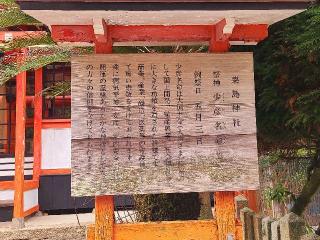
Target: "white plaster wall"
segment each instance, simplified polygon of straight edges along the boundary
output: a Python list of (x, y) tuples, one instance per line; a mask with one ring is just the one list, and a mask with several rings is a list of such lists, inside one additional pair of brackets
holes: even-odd
[(41, 169), (52, 169), (71, 168), (71, 128), (55, 128), (51, 129), (42, 129), (42, 162)]
[(34, 189), (24, 192), (24, 211), (26, 211), (38, 205), (38, 189)]
[(4, 191), (0, 191), (0, 201), (3, 201), (14, 200), (14, 190), (2, 190)]

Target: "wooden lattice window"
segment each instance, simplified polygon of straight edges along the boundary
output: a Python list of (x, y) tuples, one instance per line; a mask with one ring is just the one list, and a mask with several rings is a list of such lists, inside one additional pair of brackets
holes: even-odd
[[(71, 118), (71, 92), (65, 92), (55, 97), (51, 97), (45, 96), (43, 103), (43, 119), (67, 119)], [(71, 82), (71, 68), (70, 63), (54, 63), (48, 65), (43, 68), (43, 88), (46, 89), (51, 88), (60, 84), (63, 82)]]

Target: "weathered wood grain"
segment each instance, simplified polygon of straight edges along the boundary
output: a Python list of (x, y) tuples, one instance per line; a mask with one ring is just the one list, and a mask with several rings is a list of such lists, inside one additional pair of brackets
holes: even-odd
[(215, 215), (217, 223), (218, 234), (218, 238), (217, 239), (221, 240), (230, 239), (230, 237), (234, 237), (232, 238), (237, 239), (235, 235), (236, 235), (236, 230), (235, 211), (234, 196), (234, 192), (217, 192), (214, 194), (215, 204)]
[[(137, 126), (140, 119), (139, 114), (139, 102), (144, 99), (144, 120), (146, 129), (145, 133), (147, 136), (152, 135), (152, 99), (151, 95), (152, 87), (151, 65), (155, 64), (157, 68), (157, 104), (155, 104), (158, 119), (157, 123), (158, 127), (156, 136), (164, 136), (164, 112), (170, 112), (171, 124), (171, 135), (177, 135), (177, 80), (175, 74), (177, 64), (182, 64), (182, 99), (184, 108), (182, 114), (184, 135), (197, 135), (195, 128), (197, 124), (195, 111), (197, 102), (201, 102), (202, 122), (204, 135), (238, 133), (256, 133), (255, 120), (254, 91), (252, 59), (251, 54), (218, 54), (214, 56), (206, 54), (194, 54), (186, 55), (178, 54), (171, 56), (163, 54), (152, 55), (147, 57), (142, 55), (113, 55), (108, 57), (101, 55), (91, 58), (89, 63), (95, 66), (93, 72), (93, 99), (92, 114), (97, 121), (93, 124), (93, 138), (99, 138), (101, 133), (99, 120), (103, 107), (105, 111), (104, 119), (109, 123), (115, 119), (114, 114), (116, 112), (119, 125), (110, 124), (107, 128), (107, 136), (128, 137), (136, 137), (138, 132), (138, 128), (129, 133), (121, 127), (126, 126), (127, 114), (126, 80), (125, 73), (127, 64), (131, 64), (132, 76), (132, 88), (131, 107), (133, 126)], [(88, 57), (79, 57), (72, 62), (72, 116), (73, 138), (81, 139), (87, 136), (86, 131), (79, 131), (86, 125), (87, 103), (85, 90), (87, 86), (85, 66), (88, 65)], [(107, 75), (112, 74), (112, 64), (118, 63), (120, 67), (119, 74), (119, 104), (115, 105), (113, 95), (113, 84), (111, 76), (107, 79), (106, 87), (108, 90), (104, 105), (100, 104), (99, 63), (107, 63)], [(163, 82), (164, 73), (163, 64), (167, 65), (171, 79), (169, 87), (171, 97), (169, 105), (165, 101), (164, 94), (165, 86)], [(140, 63), (145, 64), (145, 73), (144, 88), (146, 92), (145, 96), (140, 96), (138, 86), (142, 79), (137, 74), (137, 68)], [(200, 94), (195, 94), (194, 71), (202, 71), (202, 78)], [(226, 120), (227, 128), (218, 130), (213, 127), (218, 119)], [(220, 86), (213, 84), (214, 79), (212, 75), (214, 71), (221, 71)], [(241, 115), (240, 127), (234, 128), (232, 119)], [(240, 105), (240, 112), (232, 112), (232, 102)], [(237, 90), (240, 94), (240, 98), (232, 98), (232, 90)], [(238, 76), (240, 83), (236, 85), (232, 83), (232, 76)], [(220, 109), (221, 115), (214, 115), (216, 109)], [(218, 100), (219, 95), (223, 95)]]
[(72, 60), (72, 190), (73, 196), (171, 192), (191, 192), (254, 189), (258, 188), (258, 177), (254, 96), (253, 71), (252, 54), (247, 53), (233, 54), (162, 54), (98, 55), (87, 57), (78, 57)]
[[(95, 240), (114, 240), (114, 223), (115, 225), (114, 218), (114, 200), (113, 196), (96, 196), (95, 199), (95, 212), (96, 210), (95, 219)], [(89, 232), (89, 234), (93, 234), (91, 233)]]

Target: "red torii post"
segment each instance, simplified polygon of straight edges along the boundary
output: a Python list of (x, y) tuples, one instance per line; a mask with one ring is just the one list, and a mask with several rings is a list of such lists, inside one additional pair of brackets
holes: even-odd
[[(226, 20), (224, 19), (213, 25), (129, 25), (125, 26), (119, 25), (109, 25), (103, 20), (104, 35), (95, 35), (93, 29), (93, 25), (52, 25), (52, 36), (55, 41), (60, 42), (90, 42), (95, 44), (95, 51), (97, 54), (108, 53), (112, 53), (112, 47), (114, 42), (133, 42), (137, 41), (148, 42), (194, 42), (209, 41), (209, 51), (213, 53), (229, 52), (231, 41), (256, 42), (263, 41), (268, 35), (268, 24), (236, 24), (233, 28), (232, 33), (224, 34), (223, 30), (226, 25)], [(240, 192), (215, 192), (215, 204), (218, 233), (219, 239), (224, 240), (230, 235), (236, 237), (236, 226), (234, 198)], [(93, 232), (89, 232), (88, 239), (114, 240), (114, 200), (112, 196), (97, 196), (95, 202), (96, 206), (95, 229), (93, 237)], [(256, 201), (251, 201), (250, 205), (256, 207)], [(250, 195), (255, 195), (254, 190)]]

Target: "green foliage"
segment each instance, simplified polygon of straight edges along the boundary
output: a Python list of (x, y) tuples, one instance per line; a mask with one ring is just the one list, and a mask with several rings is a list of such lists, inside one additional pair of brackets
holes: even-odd
[(43, 94), (51, 98), (53, 98), (60, 95), (63, 95), (71, 91), (71, 86), (69, 82), (62, 81), (64, 82), (58, 82), (52, 86), (47, 88), (42, 91), (42, 95)]
[(44, 45), (53, 45), (55, 44), (50, 35), (46, 34), (47, 35), (44, 35), (36, 37), (25, 37), (17, 38), (12, 41), (11, 41), (6, 44), (3, 45), (5, 46), (0, 47), (0, 51), (6, 52), (7, 51), (15, 50), (16, 49), (27, 48), (31, 46)]
[[(300, 149), (308, 149), (308, 152), (314, 155), (310, 157), (312, 163), (308, 166), (307, 173), (307, 180), (292, 209), (296, 214), (301, 215), (315, 192), (319, 189), (320, 167), (320, 66), (320, 6), (318, 5), (296, 16), (271, 26), (269, 33), (270, 37), (265, 41), (258, 45), (255, 52), (255, 68), (257, 115), (257, 122), (259, 146), (263, 153), (281, 150), (288, 150), (288, 155), (283, 158), (290, 157), (291, 152), (290, 149), (296, 152)], [(280, 200), (288, 194), (279, 187), (274, 190), (270, 196)], [(289, 177), (296, 179), (303, 178), (302, 174), (297, 174)]]
[[(4, 57), (0, 59), (0, 86), (2, 84), (22, 71), (38, 68), (54, 61), (65, 61), (70, 59), (70, 49), (63, 49), (53, 45), (55, 44), (51, 39), (50, 35), (46, 34), (38, 37), (26, 37), (14, 39), (13, 41), (6, 43), (0, 47), (0, 53), (3, 52), (7, 54)], [(12, 0), (0, 0), (0, 28), (4, 29), (12, 27), (17, 30), (20, 30), (20, 26), (24, 25), (40, 26), (44, 25), (21, 11), (16, 3)], [(17, 50), (23, 48), (27, 48), (39, 45), (48, 45), (49, 54), (40, 54), (37, 58), (31, 53), (26, 56), (23, 64), (17, 64), (14, 56), (17, 52), (8, 53), (8, 51)]]
[[(0, 85), (4, 84), (6, 81), (15, 76), (19, 73), (23, 71), (27, 71), (27, 70), (40, 68), (53, 62), (67, 62), (71, 60), (71, 55), (76, 55), (91, 54), (94, 50), (90, 47), (62, 47), (55, 45), (49, 46), (35, 48), (29, 49), (28, 57), (26, 55), (25, 61), (21, 64), (17, 64), (16, 62), (12, 62), (5, 64), (0, 64)], [(67, 88), (64, 87), (63, 89), (57, 89), (54, 91), (63, 91)], [(68, 88), (70, 90), (70, 84)]]
[(265, 199), (270, 203), (272, 202), (270, 201), (275, 201), (279, 203), (285, 203), (288, 199), (289, 201), (289, 197), (293, 197), (294, 199), (294, 196), (283, 184), (279, 183), (274, 187), (272, 188), (270, 187), (265, 189), (263, 194)]
[(134, 196), (137, 213), (137, 219), (140, 221), (161, 221), (184, 220), (194, 220), (198, 219), (200, 212), (200, 203), (198, 193), (187, 193), (183, 194), (179, 193), (173, 194), (167, 194), (145, 195), (138, 195)]
[(0, 28), (6, 28), (14, 26), (27, 25), (44, 25), (35, 19), (24, 13), (13, 3), (9, 1), (4, 1), (6, 2), (2, 3), (3, 0), (1, 0), (0, 5), (4, 7), (4, 8), (5, 9), (0, 11)]
[(14, 0), (0, 0), (0, 9), (5, 9), (9, 8), (18, 7), (18, 6), (15, 2)]
[(268, 154), (264, 155), (259, 158), (259, 163), (261, 168), (265, 168), (270, 166), (274, 164), (280, 160), (281, 154), (279, 151), (275, 151), (273, 152), (272, 152)]
[(298, 143), (302, 145), (310, 144), (313, 145), (320, 139), (320, 35), (320, 7), (316, 6), (298, 15), (270, 27), (270, 37), (265, 41), (258, 45), (255, 52), (256, 93), (257, 98), (257, 120), (259, 139), (263, 141), (263, 145), (271, 144), (275, 148), (296, 148)]

